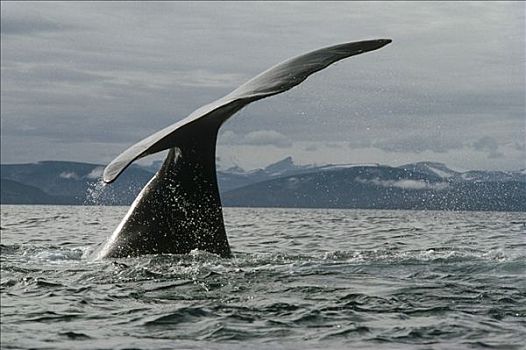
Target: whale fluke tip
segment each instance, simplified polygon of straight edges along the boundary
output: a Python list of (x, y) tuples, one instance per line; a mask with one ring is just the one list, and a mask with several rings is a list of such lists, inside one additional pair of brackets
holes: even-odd
[(127, 166), (120, 166), (115, 163), (121, 163), (119, 162), (114, 161), (107, 166), (106, 167), (103, 172), (102, 179), (104, 183), (109, 184), (115, 181), (115, 180), (118, 176)]
[(377, 40), (373, 40), (369, 41), (374, 45), (373, 51), (374, 50), (381, 48), (386, 45), (390, 44), (392, 41), (392, 39), (375, 39)]

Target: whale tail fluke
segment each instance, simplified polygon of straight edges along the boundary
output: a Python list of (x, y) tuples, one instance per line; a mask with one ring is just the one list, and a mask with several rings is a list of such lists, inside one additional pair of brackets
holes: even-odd
[[(341, 44), (316, 50), (285, 61), (276, 65), (253, 78), (227, 95), (196, 110), (186, 118), (153, 134), (130, 147), (113, 160), (105, 169), (103, 175), (104, 182), (111, 183), (134, 161), (141, 158), (170, 148), (183, 146), (190, 130), (200, 129), (196, 124), (203, 126), (205, 130), (214, 129), (218, 130), (221, 124), (246, 105), (257, 100), (284, 92), (303, 82), (309, 76), (323, 69), (336, 62), (349, 57), (378, 49), (390, 43), (391, 39), (375, 39)], [(207, 142), (197, 132), (196, 136)]]
[(377, 39), (337, 45), (317, 50), (285, 61), (260, 74), (224, 97), (198, 109), (186, 118), (146, 138), (124, 151), (105, 168), (102, 179), (110, 184), (134, 161), (147, 155), (170, 149), (163, 166), (143, 189), (122, 221), (102, 250), (100, 257), (117, 257), (164, 253), (187, 253), (194, 249), (204, 250), (225, 257), (231, 256), (223, 221), (222, 210), (216, 177), (215, 156), (217, 133), (223, 122), (251, 102), (286, 91), (299, 84), (312, 74), (344, 58), (378, 49), (390, 43), (390, 39)]

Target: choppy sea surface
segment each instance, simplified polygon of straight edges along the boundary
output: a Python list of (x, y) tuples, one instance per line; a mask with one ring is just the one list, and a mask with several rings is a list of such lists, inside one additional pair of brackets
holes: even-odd
[(128, 209), (124, 207), (1, 206), (1, 349), (372, 349), (524, 349), (526, 342), (526, 213), (291, 209), (226, 208), (224, 215), (234, 258), (224, 259), (202, 252), (185, 255), (150, 256), (93, 262), (87, 257), (91, 247), (108, 237)]

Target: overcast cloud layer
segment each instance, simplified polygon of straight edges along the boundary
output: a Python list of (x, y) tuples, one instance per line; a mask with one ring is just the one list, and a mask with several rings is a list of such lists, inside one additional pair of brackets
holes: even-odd
[(156, 131), (185, 117), (196, 108), (226, 94), (256, 74), (289, 57), (332, 44), (374, 38), (392, 38), (393, 43), (380, 50), (351, 58), (311, 77), (303, 84), (284, 94), (254, 103), (227, 122), (221, 130), (218, 151), (219, 158), (246, 168), (259, 167), (291, 154), (298, 163), (380, 163), (394, 165), (423, 160), (441, 161), (456, 169), (519, 169), (525, 167), (525, 6), (523, 2), (370, 2), (292, 2), (288, 3), (240, 2), (77, 2), (22, 3), (1, 2), (1, 163), (31, 162), (49, 159), (106, 163), (132, 144)]

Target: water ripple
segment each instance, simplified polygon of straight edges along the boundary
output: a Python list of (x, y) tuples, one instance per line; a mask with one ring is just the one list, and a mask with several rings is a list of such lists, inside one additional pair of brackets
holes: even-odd
[(2, 209), (1, 279), (0, 288), (2, 300), (2, 348), (23, 349), (41, 348), (76, 349), (141, 348), (147, 349), (196, 348), (228, 349), (245, 348), (302, 349), (306, 348), (421, 349), (476, 348), (519, 349), (526, 340), (526, 260), (523, 224), (526, 220), (524, 213), (461, 213), (393, 211), (259, 209), (225, 209), (225, 219), (234, 254), (234, 259), (222, 259), (212, 254), (197, 251), (187, 255), (163, 255), (93, 262), (86, 258), (90, 246), (105, 239), (127, 208), (75, 207), (7, 207)]

